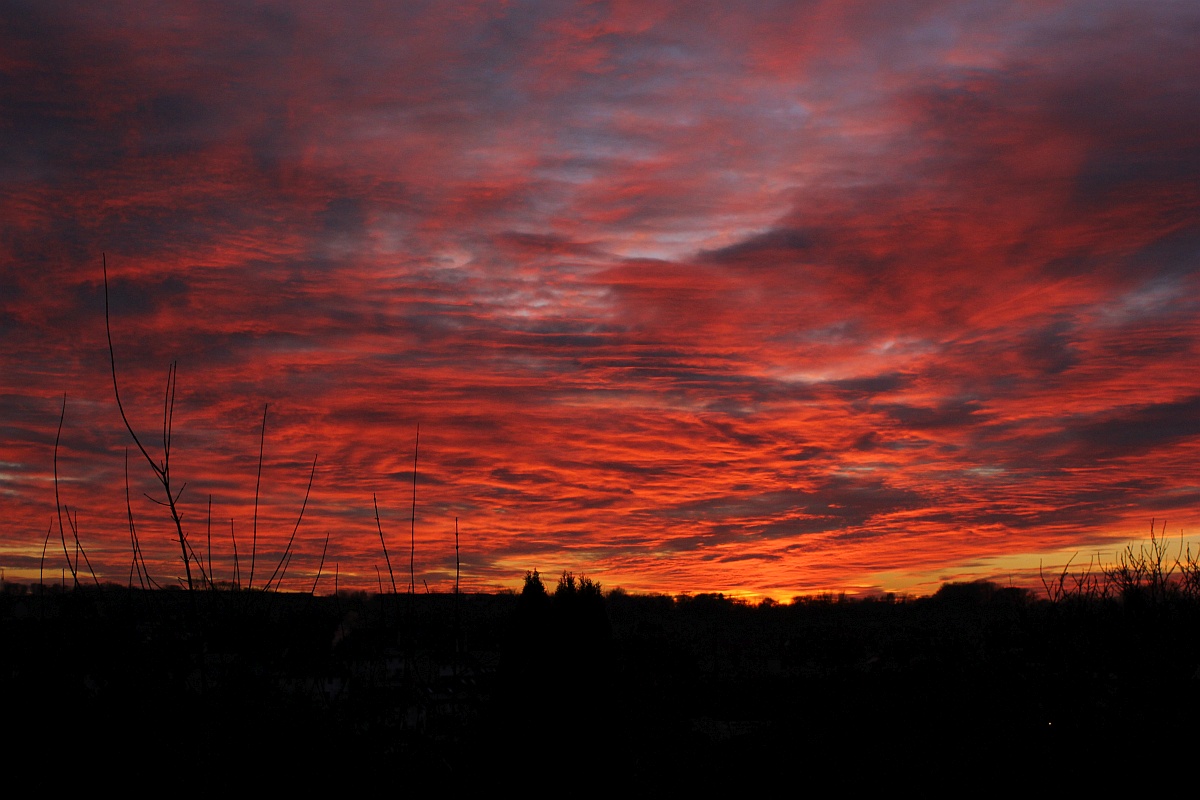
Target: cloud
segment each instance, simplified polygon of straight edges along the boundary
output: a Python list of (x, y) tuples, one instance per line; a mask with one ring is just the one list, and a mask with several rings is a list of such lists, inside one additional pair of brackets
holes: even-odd
[[(289, 530), (314, 452), (319, 470), (301, 536), (329, 531), (345, 581), (373, 585), (377, 544), (370, 494), (396, 515), (410, 486), (412, 438), (419, 423), (418, 568), (444, 576), (454, 519), (467, 531), (476, 586), (515, 582), (535, 558), (646, 590), (820, 589), (877, 582), (866, 574), (901, 564), (923, 574), (1008, 551), (1032, 552), (1141, 530), (1149, 514), (1195, 521), (1196, 379), (1200, 92), (1196, 92), (1198, 11), (1182, 3), (764, 3), (733, 13), (718, 3), (351, 5), (334, 12), (317, 3), (193, 5), (182, 0), (155, 6), (4, 3), (0, 55), (0, 184), (0, 413), (10, 540), (38, 538), (53, 502), (47, 467), (62, 393), (70, 395), (60, 462), (73, 499), (94, 514), (98, 558), (112, 575), (123, 571), (123, 430), (112, 399), (99, 264), (106, 252), (121, 394), (140, 433), (159, 436), (166, 365), (179, 361), (175, 458), (189, 526), (207, 519), (207, 497), (240, 531), (252, 513), (258, 425), (269, 402), (265, 470), (275, 484), (263, 515), (266, 547)], [(177, 570), (159, 510), (140, 506), (156, 571)]]

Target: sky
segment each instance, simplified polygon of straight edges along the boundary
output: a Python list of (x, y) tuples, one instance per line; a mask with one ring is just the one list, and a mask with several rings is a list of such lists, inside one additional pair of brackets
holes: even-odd
[(455, 585), (455, 525), (464, 591), (519, 586), (526, 570), (588, 574), (609, 589), (783, 598), (820, 591), (930, 593), (943, 581), (981, 577), (1036, 584), (1038, 567), (1107, 556), (1157, 523), (1173, 538), (1200, 530), (1200, 5), (1191, 0), (1052, 2), (341, 2), (0, 2), (0, 564), (9, 580), (61, 579), (78, 539), (99, 581), (129, 582), (132, 519), (152, 578), (179, 586), (184, 563), (161, 485), (120, 418), (105, 330), (105, 268), (117, 382), (130, 425), (156, 464), (163, 458), (164, 397), (171, 365), (177, 363), (169, 468), (188, 544), (218, 580), (247, 579), (252, 538), (259, 587), (277, 567), (295, 530), (282, 589), (359, 588), (386, 586), (445, 592)]

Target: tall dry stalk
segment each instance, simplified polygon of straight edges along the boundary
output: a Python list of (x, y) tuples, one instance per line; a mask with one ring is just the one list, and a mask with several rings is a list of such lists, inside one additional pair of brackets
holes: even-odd
[(97, 587), (100, 588), (100, 583), (87, 555), (84, 547), (78, 533), (78, 510), (75, 514), (73, 519), (68, 507), (66, 508), (68, 521), (73, 534), (73, 538), (76, 552), (75, 560), (77, 569), (78, 567), (79, 558), (82, 557)]
[[(394, 576), (382, 530), (379, 515), (376, 495), (373, 492), (373, 501), (378, 532), (380, 539), (392, 586), (393, 594), (397, 592)], [(382, 585), (380, 579), (379, 584), (379, 590), (382, 595)]]
[(240, 588), (241, 584), (240, 562), (237, 549), (236, 538), (234, 528), (234, 519), (230, 518), (230, 530), (234, 563), (234, 576), (233, 581), (235, 587)]
[(127, 519), (131, 540), (131, 547), (133, 555), (128, 584), (132, 587), (132, 579), (135, 569), (139, 579), (139, 585), (142, 589), (146, 589), (148, 583), (154, 585), (153, 580), (150, 576), (145, 564), (144, 555), (141, 550), (130, 501), (128, 458), (129, 454), (126, 447), (124, 463), (125, 495), (127, 510)]
[(264, 404), (263, 420), (260, 430), (260, 449), (257, 472), (252, 530), (251, 565), (247, 589), (251, 589), (253, 584), (256, 554), (257, 530), (257, 520), (265, 437), (265, 427), (267, 418), (268, 404)]
[(330, 536), (330, 533), (327, 529), (327, 532), (321, 556), (316, 574), (310, 594), (314, 596), (321, 576), (326, 555)]
[(210, 577), (209, 583), (210, 589), (215, 589), (215, 574), (213, 570), (211, 525), (212, 521), (212, 495), (209, 493), (208, 500), (206, 522), (206, 539), (207, 551), (208, 573)]
[(291, 559), (291, 549), (304, 514), (310, 494), (318, 458), (314, 454), (314, 458), (304, 500), (292, 533), (288, 541), (279, 563), (264, 586), (264, 590), (268, 591), (278, 575), (278, 580), (275, 584), (277, 590), (283, 578)]
[(62, 505), (59, 492), (59, 483), (57, 459), (62, 427), (65, 418), (66, 400), (66, 395), (64, 394), (56, 436), (53, 455), (53, 471), (57, 517), (61, 543), (65, 559), (73, 577), (73, 587), (78, 588), (77, 564), (72, 562), (65, 539), (65, 531), (62, 520)]
[(415, 552), (415, 521), (416, 499), (417, 469), (417, 464), (419, 444), (419, 422), (416, 427), (416, 436), (414, 446), (414, 464), (412, 482), (412, 510), (410, 522), (410, 594), (415, 594), (415, 574), (414, 570)]

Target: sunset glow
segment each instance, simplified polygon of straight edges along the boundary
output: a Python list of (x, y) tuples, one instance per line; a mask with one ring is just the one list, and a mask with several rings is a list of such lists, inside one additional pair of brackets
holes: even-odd
[[(246, 579), (263, 408), (268, 406), (258, 516), (258, 569), (274, 570), (299, 515), (314, 455), (317, 468), (283, 589), (310, 590), (329, 534), (320, 592), (388, 583), (371, 495), (375, 494), (397, 584), (409, 587), (410, 529), (416, 590), (453, 588), (458, 520), (464, 590), (518, 587), (525, 571), (586, 573), (612, 589), (786, 597), (819, 591), (931, 593), (941, 581), (983, 576), (1028, 583), (1045, 564), (1112, 551), (1159, 520), (1173, 537), (1200, 531), (1200, 5), (1184, 1), (683, 3), (164, 3), (0, 2), (0, 563), (9, 579), (58, 581), (75, 545), (55, 514), (54, 445), (64, 400), (57, 489), (100, 580), (127, 583), (132, 559), (123, 478), (128, 450), (132, 513), (152, 577), (177, 586), (183, 562), (160, 486), (120, 420), (109, 370), (102, 257), (107, 260), (116, 369), (126, 413), (151, 455), (160, 458), (167, 368), (178, 361), (171, 467), (190, 544), (221, 581), (233, 579), (231, 519)], [(416, 427), (420, 425), (415, 524), (411, 518)]]

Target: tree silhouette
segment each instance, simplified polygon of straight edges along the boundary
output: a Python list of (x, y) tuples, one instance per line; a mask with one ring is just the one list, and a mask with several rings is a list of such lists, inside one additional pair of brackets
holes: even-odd
[(526, 571), (521, 597), (526, 600), (530, 600), (537, 602), (536, 598), (545, 598), (547, 594), (538, 570)]

